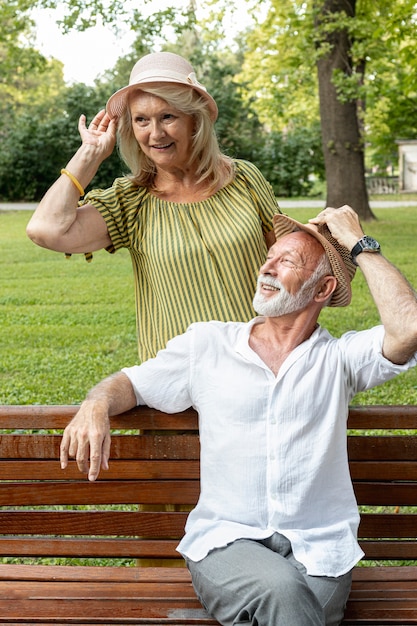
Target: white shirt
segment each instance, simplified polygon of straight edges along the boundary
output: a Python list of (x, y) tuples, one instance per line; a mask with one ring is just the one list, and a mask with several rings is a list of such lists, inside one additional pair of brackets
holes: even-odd
[(382, 356), (381, 349), (384, 333), (382, 325), (366, 331), (345, 333), (339, 340), (320, 327), (287, 357), (276, 377), (249, 345), (250, 327), (263, 319), (257, 318), (248, 323), (203, 322), (191, 325), (186, 333), (173, 339), (152, 359), (138, 366), (124, 369), (134, 388), (138, 402), (169, 413), (178, 412), (192, 406), (198, 411), (201, 446), (201, 491), (198, 503), (188, 517), (185, 535), (178, 547), (180, 553), (194, 561), (202, 560), (213, 548), (224, 546), (240, 538), (263, 539), (278, 531), (290, 540), (295, 558), (304, 564), (309, 575), (339, 576), (349, 571), (363, 555), (356, 539), (359, 517), (348, 468), (346, 430), (348, 405), (356, 393), (377, 385), (416, 364), (415, 357), (405, 366), (394, 365)]

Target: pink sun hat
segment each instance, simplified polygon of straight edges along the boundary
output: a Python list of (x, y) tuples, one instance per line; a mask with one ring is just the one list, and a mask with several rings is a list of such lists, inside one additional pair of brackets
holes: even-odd
[(198, 82), (196, 75), (192, 66), (186, 59), (176, 54), (169, 52), (158, 52), (146, 55), (137, 61), (132, 70), (130, 75), (129, 84), (116, 92), (109, 98), (106, 107), (107, 112), (111, 118), (117, 117), (118, 119), (124, 112), (128, 103), (128, 96), (131, 91), (138, 88), (162, 83), (166, 83), (176, 85), (184, 85), (196, 90), (206, 102), (213, 122), (217, 119), (218, 113), (218, 108), (215, 101), (204, 86)]

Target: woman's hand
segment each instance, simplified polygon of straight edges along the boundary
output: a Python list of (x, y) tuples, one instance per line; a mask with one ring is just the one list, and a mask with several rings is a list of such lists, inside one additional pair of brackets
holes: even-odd
[(78, 129), (82, 140), (82, 144), (95, 147), (103, 160), (112, 154), (116, 141), (117, 119), (111, 119), (104, 109), (99, 111), (87, 127), (85, 115), (81, 115), (79, 119)]

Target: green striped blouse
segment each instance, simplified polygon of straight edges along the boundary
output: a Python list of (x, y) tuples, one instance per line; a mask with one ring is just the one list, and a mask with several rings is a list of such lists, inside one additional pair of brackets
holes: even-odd
[(208, 199), (193, 203), (180, 203), (161, 200), (143, 188), (135, 186), (126, 178), (117, 178), (111, 188), (103, 190), (93, 190), (86, 195), (83, 202), (94, 205), (106, 221), (112, 242), (109, 253), (125, 247), (130, 251), (135, 281), (139, 359), (142, 361), (154, 356), (172, 337), (185, 331), (192, 322), (216, 319), (223, 321), (248, 321), (254, 314), (252, 303), (258, 271), (266, 256), (264, 234), (272, 229), (272, 216), (280, 210), (271, 187), (257, 168), (248, 161), (235, 160), (235, 179)]

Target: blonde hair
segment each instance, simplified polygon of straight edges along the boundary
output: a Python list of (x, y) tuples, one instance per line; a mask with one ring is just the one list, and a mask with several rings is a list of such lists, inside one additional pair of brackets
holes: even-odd
[[(157, 96), (182, 113), (193, 116), (195, 123), (195, 129), (192, 141), (192, 148), (189, 160), (190, 164), (197, 164), (197, 183), (205, 183), (209, 191), (214, 191), (232, 181), (234, 176), (234, 165), (232, 160), (221, 152), (207, 105), (203, 98), (192, 88), (169, 85), (133, 89), (129, 95), (131, 97), (140, 93), (147, 93)], [(155, 178), (157, 171), (154, 163), (141, 149), (134, 135), (130, 110), (128, 105), (119, 120), (118, 129), (118, 142), (120, 155), (130, 169), (129, 178), (136, 184), (156, 191)]]

